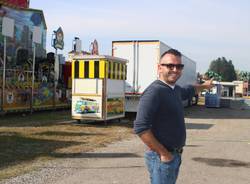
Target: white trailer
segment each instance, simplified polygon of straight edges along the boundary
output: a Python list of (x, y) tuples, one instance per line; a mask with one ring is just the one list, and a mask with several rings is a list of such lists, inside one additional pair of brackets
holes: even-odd
[[(146, 88), (150, 83), (157, 79), (157, 64), (160, 58), (161, 54), (170, 49), (171, 47), (162, 42), (158, 40), (128, 40), (124, 41), (112, 41), (112, 56), (123, 58), (128, 60), (127, 69), (126, 92), (125, 108), (126, 112), (136, 112), (136, 110), (140, 95)], [(178, 80), (177, 84), (181, 86), (189, 84), (194, 84), (196, 81), (196, 64), (194, 61), (183, 55), (182, 57), (182, 61), (185, 66), (183, 72), (182, 77)], [(184, 105), (188, 104), (187, 100)]]

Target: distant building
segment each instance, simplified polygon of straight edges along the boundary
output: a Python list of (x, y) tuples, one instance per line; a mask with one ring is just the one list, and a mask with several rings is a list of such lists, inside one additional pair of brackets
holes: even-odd
[[(249, 85), (248, 82), (240, 81), (235, 81), (231, 82), (215, 82), (221, 85), (221, 96), (224, 97), (238, 97), (247, 96), (248, 88), (249, 90), (248, 85)], [(216, 93), (216, 88), (214, 88), (212, 89), (213, 93)]]
[(246, 96), (250, 96), (250, 82), (246, 81), (243, 83), (243, 95)]
[(220, 85), (221, 83), (221, 96), (224, 97), (235, 97), (236, 93), (236, 88), (237, 84), (235, 84), (232, 82), (219, 82)]
[(242, 97), (243, 95), (244, 90), (243, 87), (244, 82), (242, 81), (233, 81), (234, 84), (236, 84), (236, 86), (235, 90), (236, 88), (235, 92), (236, 96)]

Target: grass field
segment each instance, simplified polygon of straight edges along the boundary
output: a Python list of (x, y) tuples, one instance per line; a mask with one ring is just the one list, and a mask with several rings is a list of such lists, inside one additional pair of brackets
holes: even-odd
[(71, 120), (70, 111), (49, 111), (45, 112), (39, 112), (32, 114), (10, 114), (0, 117), (0, 176), (0, 180), (21, 174), (36, 169), (41, 165), (52, 159), (63, 158), (67, 158), (74, 154), (79, 154), (83, 152), (90, 151), (98, 147), (104, 146), (109, 143), (126, 138), (132, 135), (132, 121), (126, 120), (109, 122), (107, 126), (103, 122), (89, 123), (84, 123), (78, 124)]

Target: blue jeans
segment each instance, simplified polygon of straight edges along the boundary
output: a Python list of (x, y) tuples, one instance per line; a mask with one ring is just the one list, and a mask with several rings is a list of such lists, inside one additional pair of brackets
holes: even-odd
[(153, 151), (146, 151), (145, 154), (145, 160), (150, 176), (151, 184), (175, 184), (178, 176), (179, 170), (181, 163), (181, 155), (178, 153), (171, 153), (173, 154), (173, 158), (171, 161), (167, 162), (162, 162), (160, 159), (159, 154)]

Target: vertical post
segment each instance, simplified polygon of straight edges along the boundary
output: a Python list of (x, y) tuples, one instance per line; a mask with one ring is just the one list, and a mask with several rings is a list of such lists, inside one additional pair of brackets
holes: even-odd
[(136, 78), (136, 41), (133, 41), (133, 92), (136, 92), (136, 80), (135, 82)]
[(55, 54), (54, 58), (55, 56), (54, 67), (54, 87), (53, 92), (54, 90), (53, 95), (53, 106), (55, 110), (56, 108), (56, 76), (55, 69), (56, 65), (57, 53), (57, 49), (55, 49)]
[[(248, 77), (247, 86), (247, 98), (249, 95), (249, 93), (250, 89), (249, 91), (250, 78), (249, 79)], [(250, 77), (250, 75), (248, 76)]]
[(3, 76), (2, 89), (2, 93), (1, 98), (2, 96), (1, 104), (1, 108), (3, 111), (4, 101), (5, 86), (6, 78), (5, 74), (6, 70), (6, 47), (7, 43), (5, 42), (7, 42), (6, 38), (7, 36), (13, 38), (14, 32), (14, 19), (9, 18), (7, 17), (3, 17), (2, 22), (2, 34), (4, 37), (4, 47), (3, 70)]
[(35, 75), (35, 62), (36, 48), (36, 44), (34, 41), (33, 46), (33, 58), (32, 73), (32, 81), (31, 96), (31, 104), (30, 109), (31, 107), (30, 111), (31, 109), (31, 113), (33, 113), (33, 107), (34, 101), (33, 103), (34, 99), (34, 89)]
[(6, 68), (6, 36), (4, 36), (4, 48), (3, 63), (3, 75), (2, 79), (3, 78), (2, 84), (2, 88), (1, 103), (1, 108), (2, 112), (4, 110), (3, 105), (4, 107), (4, 98), (5, 88), (5, 84), (6, 72), (5, 74)]
[(136, 71), (136, 92), (139, 92), (139, 88), (140, 88), (138, 81), (139, 83), (139, 43), (140, 42), (136, 41), (136, 68), (137, 66)]
[(34, 90), (35, 86), (34, 88), (35, 78), (35, 65), (36, 49), (36, 44), (41, 44), (41, 36), (42, 36), (41, 32), (41, 28), (37, 26), (34, 26), (33, 35), (33, 60), (32, 75), (32, 82), (31, 97), (31, 113), (33, 112), (34, 108), (33, 109), (34, 103)]

